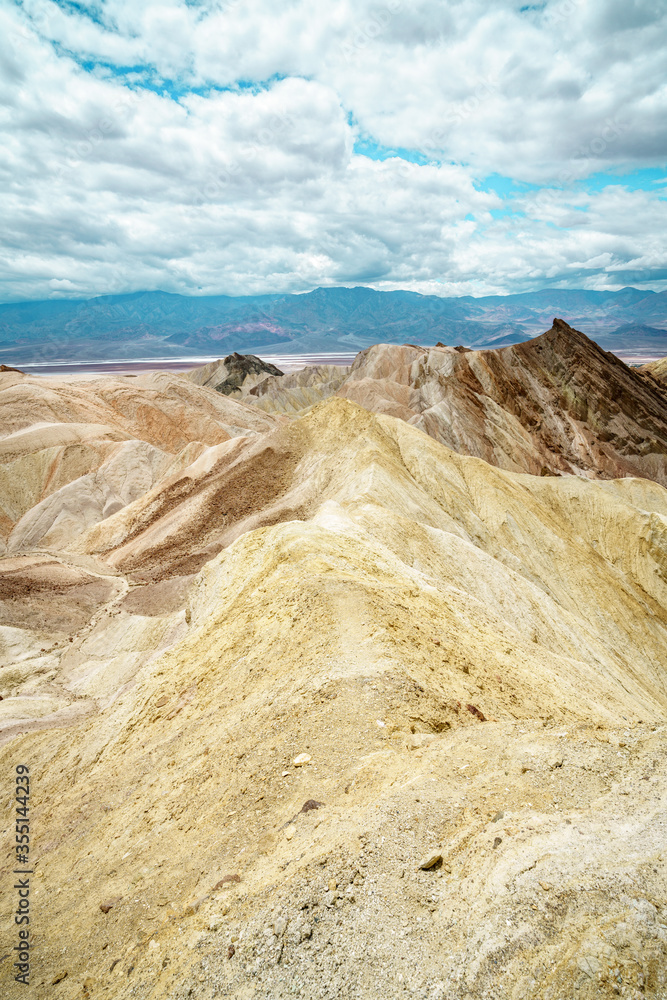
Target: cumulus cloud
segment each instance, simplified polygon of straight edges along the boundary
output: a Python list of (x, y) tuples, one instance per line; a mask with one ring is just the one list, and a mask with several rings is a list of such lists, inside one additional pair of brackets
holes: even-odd
[[(25, 0), (0, 6), (0, 30), (11, 42), (0, 59), (3, 105), (0, 165), (3, 225), (0, 262), (3, 299), (91, 295), (150, 288), (199, 294), (303, 290), (316, 285), (363, 283), (446, 294), (515, 291), (547, 284), (612, 288), (632, 272), (635, 282), (663, 288), (665, 267), (665, 53), (667, 8), (652, 0), (519, 4), (506, 0), (349, 2), (234, 0), (134, 4), (120, 0), (61, 5), (50, 0)], [(635, 190), (622, 177), (653, 166), (663, 169), (657, 183)], [(495, 175), (513, 179), (515, 185), (486, 183)], [(604, 184), (586, 185), (600, 173), (610, 175)]]

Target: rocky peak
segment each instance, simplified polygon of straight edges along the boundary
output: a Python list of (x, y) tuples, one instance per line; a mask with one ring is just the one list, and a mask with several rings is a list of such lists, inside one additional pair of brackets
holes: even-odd
[(234, 352), (223, 359), (212, 362), (205, 366), (194, 369), (186, 374), (187, 378), (196, 384), (211, 388), (225, 395), (240, 394), (242, 386), (247, 390), (250, 386), (256, 384), (263, 378), (270, 376), (280, 376), (284, 374), (280, 369), (254, 355), (244, 355)]
[(558, 317), (554, 317), (552, 328), (539, 337), (524, 342), (527, 346), (547, 342), (554, 343), (558, 341), (580, 345), (586, 344), (597, 347), (585, 334), (570, 325), (564, 320)]
[(226, 375), (214, 388), (225, 395), (229, 395), (239, 390), (249, 375), (265, 375), (280, 376), (285, 374), (274, 365), (262, 361), (259, 357), (252, 355), (242, 355), (235, 352), (224, 358), (223, 365), (226, 370)]

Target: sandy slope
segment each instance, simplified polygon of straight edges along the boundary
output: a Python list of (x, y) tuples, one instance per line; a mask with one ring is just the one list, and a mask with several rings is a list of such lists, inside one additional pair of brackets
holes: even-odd
[[(407, 423), (335, 397), (263, 434), (212, 443), (187, 464), (53, 553), (12, 555), (5, 560), (5, 647), (15, 652), (0, 706), (5, 774), (20, 760), (32, 765), (36, 858), (34, 994), (39, 997), (475, 997), (664, 997), (667, 989), (666, 769), (667, 661), (667, 492), (646, 478), (603, 481), (518, 474), (451, 451)], [(64, 596), (48, 635), (28, 616), (39, 608), (40, 576)], [(5, 872), (2, 933), (9, 934), (11, 889)], [(8, 996), (20, 996), (3, 962), (0, 971)], [(428, 871), (417, 867), (429, 852), (442, 856)]]
[(142, 495), (166, 475), (190, 463), (204, 448), (239, 436), (265, 432), (281, 421), (205, 388), (196, 387), (187, 378), (171, 373), (157, 373), (129, 378), (115, 377), (41, 378), (10, 371), (0, 374), (0, 549), (15, 553), (36, 548), (57, 548), (67, 544), (75, 534)]

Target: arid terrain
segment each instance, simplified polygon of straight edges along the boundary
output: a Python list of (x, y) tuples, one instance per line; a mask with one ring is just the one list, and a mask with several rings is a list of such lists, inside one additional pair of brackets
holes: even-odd
[[(568, 473), (609, 478), (637, 475), (667, 484), (667, 387), (664, 381), (664, 362), (652, 363), (639, 370), (630, 367), (558, 318), (549, 332), (534, 340), (501, 349), (474, 351), (463, 348), (376, 345), (360, 353), (350, 368), (315, 367), (283, 377), (261, 378), (253, 371), (240, 386), (237, 395), (269, 412), (293, 414), (336, 392), (374, 412), (400, 417), (454, 450), (477, 457), (505, 469), (538, 475)], [(201, 378), (200, 372), (213, 373), (215, 365), (191, 373), (190, 378)]]
[[(425, 1000), (667, 999), (667, 389), (660, 364), (633, 370), (559, 319), (542, 338), (496, 350), (376, 345), (360, 353), (351, 367), (319, 366), (281, 376), (238, 354), (187, 374), (42, 377), (0, 372), (0, 757), (8, 801), (17, 764), (31, 767), (31, 995), (40, 998), (121, 998)], [(3, 815), (1, 995), (23, 997), (27, 988), (14, 982), (13, 805)]]

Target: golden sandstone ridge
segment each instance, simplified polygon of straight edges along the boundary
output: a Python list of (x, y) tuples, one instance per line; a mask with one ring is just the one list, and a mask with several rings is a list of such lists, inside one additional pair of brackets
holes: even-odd
[[(309, 371), (240, 383), (226, 393), (181, 375), (59, 380), (0, 373), (3, 526), (0, 717), (4, 774), (23, 762), (31, 767), (34, 858), (32, 992), (38, 998), (382, 998), (551, 1000), (667, 996), (667, 752), (667, 493), (665, 489), (665, 397), (656, 378), (630, 370), (582, 337), (556, 326), (540, 341), (491, 353), (381, 346), (362, 352), (349, 372)], [(2, 941), (13, 941), (12, 865), (6, 862), (2, 880)], [(3, 996), (24, 996), (6, 956), (0, 965)]]

